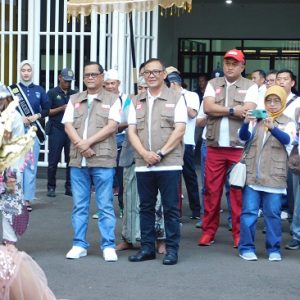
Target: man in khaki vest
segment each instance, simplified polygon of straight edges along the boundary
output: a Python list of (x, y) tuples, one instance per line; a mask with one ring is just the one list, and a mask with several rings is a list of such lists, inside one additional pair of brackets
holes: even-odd
[(135, 104), (130, 107), (128, 119), (129, 128), (128, 126), (129, 139), (135, 151), (136, 171), (137, 183), (140, 202), (141, 250), (136, 254), (129, 257), (129, 261), (134, 262), (139, 262), (147, 260), (155, 259), (155, 207), (158, 190), (160, 191), (164, 214), (165, 221), (166, 241), (166, 254), (163, 260), (163, 265), (173, 265), (177, 263), (178, 259), (178, 252), (180, 236), (180, 228), (177, 187), (181, 173), (183, 162), (183, 149), (182, 140), (185, 130), (187, 119), (187, 109), (183, 98), (180, 93), (168, 88), (164, 82), (166, 75), (165, 67), (159, 59), (151, 59), (144, 63), (143, 75), (148, 87), (147, 91), (137, 96), (137, 100)]
[[(238, 139), (238, 130), (245, 114), (247, 110), (255, 108), (257, 104), (258, 88), (256, 84), (249, 80), (242, 77), (241, 75), (245, 68), (245, 58), (241, 50), (233, 49), (225, 53), (223, 65), (224, 77), (217, 77), (208, 82), (204, 96), (204, 111), (208, 115), (207, 122), (207, 131), (206, 135), (207, 153), (205, 170), (204, 203), (204, 214), (202, 227), (203, 231), (198, 243), (201, 246), (208, 246), (212, 244), (219, 224), (219, 215), (221, 199), (227, 171), (235, 163), (239, 161), (243, 150), (243, 146)], [(233, 246), (237, 248), (239, 241), (240, 219), (242, 199), (242, 193), (240, 189), (236, 189), (230, 188), (230, 197), (232, 212), (232, 224)]]
[(86, 239), (86, 234), (88, 225), (91, 188), (91, 184), (95, 185), (96, 197), (96, 202), (99, 212), (98, 226), (102, 236), (101, 247), (105, 261), (117, 261), (117, 256), (115, 250), (115, 225), (116, 221), (114, 211), (112, 189), (113, 179), (117, 153), (115, 137), (115, 133), (120, 122), (120, 117), (121, 103), (117, 96), (104, 90), (103, 85), (104, 79), (102, 66), (96, 62), (88, 62), (84, 68), (84, 80), (87, 90), (71, 96), (62, 121), (65, 125), (65, 130), (71, 141), (70, 155), (71, 179), (73, 202), (72, 222), (74, 233), (73, 246), (66, 256), (69, 259), (77, 259), (87, 255), (87, 248), (90, 246)]

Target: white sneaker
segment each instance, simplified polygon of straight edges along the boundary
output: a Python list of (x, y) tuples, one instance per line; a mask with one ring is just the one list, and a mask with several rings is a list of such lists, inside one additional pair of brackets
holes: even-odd
[(269, 254), (269, 261), (281, 261), (282, 259), (280, 253), (276, 252), (273, 252)]
[(110, 262), (114, 262), (118, 260), (118, 258), (116, 252), (114, 248), (108, 248), (110, 247), (103, 249), (103, 257), (105, 261)]
[(287, 212), (283, 211), (281, 213), (281, 219), (284, 220), (288, 219), (288, 217), (289, 217)]
[(73, 246), (70, 251), (66, 254), (66, 258), (69, 259), (77, 259), (82, 257), (87, 256), (87, 250), (79, 246)]
[(250, 261), (257, 261), (257, 257), (255, 253), (253, 252), (246, 252), (242, 254), (239, 254), (240, 257), (245, 260)]
[(98, 219), (99, 217), (98, 212), (92, 215), (93, 220), (94, 219)]

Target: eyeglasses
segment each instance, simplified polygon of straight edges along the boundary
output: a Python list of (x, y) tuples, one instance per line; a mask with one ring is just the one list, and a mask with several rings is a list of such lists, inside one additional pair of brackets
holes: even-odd
[(84, 76), (84, 78), (88, 78), (92, 77), (94, 79), (98, 76), (102, 74), (103, 73), (86, 73), (82, 76)]
[(265, 81), (267, 84), (270, 83), (275, 83), (275, 79), (269, 79)]
[(269, 105), (272, 104), (272, 103), (277, 105), (281, 103), (280, 99), (273, 99), (271, 100), (265, 100), (265, 103)]
[(154, 70), (150, 71), (151, 70), (147, 71), (144, 71), (143, 74), (144, 77), (150, 77), (150, 75), (152, 75), (156, 77), (160, 75), (160, 73), (164, 71), (165, 70)]

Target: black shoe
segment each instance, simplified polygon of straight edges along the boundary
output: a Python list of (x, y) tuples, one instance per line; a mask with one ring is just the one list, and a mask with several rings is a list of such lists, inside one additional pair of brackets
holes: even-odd
[(201, 217), (199, 216), (190, 216), (190, 219), (199, 220), (201, 220)]
[(54, 188), (49, 188), (47, 194), (48, 197), (56, 197), (55, 190)]
[(134, 255), (129, 256), (128, 259), (131, 262), (140, 262), (148, 260), (152, 260), (156, 258), (156, 255), (154, 251), (153, 253), (145, 250), (140, 250)]
[(66, 189), (65, 194), (65, 195), (73, 197), (72, 196), (72, 191), (70, 189)]
[(173, 265), (177, 264), (178, 260), (178, 257), (176, 253), (168, 252), (167, 253), (165, 256), (163, 260), (163, 264), (166, 265)]

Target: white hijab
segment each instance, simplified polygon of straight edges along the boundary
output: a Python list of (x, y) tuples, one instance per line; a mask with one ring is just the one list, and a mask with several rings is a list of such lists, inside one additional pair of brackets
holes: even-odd
[[(20, 82), (26, 86), (29, 86), (32, 82), (33, 84), (33, 79), (32, 81), (33, 75), (33, 63), (28, 60), (25, 60), (21, 62), (19, 66), (20, 78)], [(32, 75), (30, 79), (30, 80), (27, 81), (23, 80), (21, 72), (21, 68), (22, 69), (25, 64), (26, 66), (26, 64), (30, 66), (32, 70)]]

